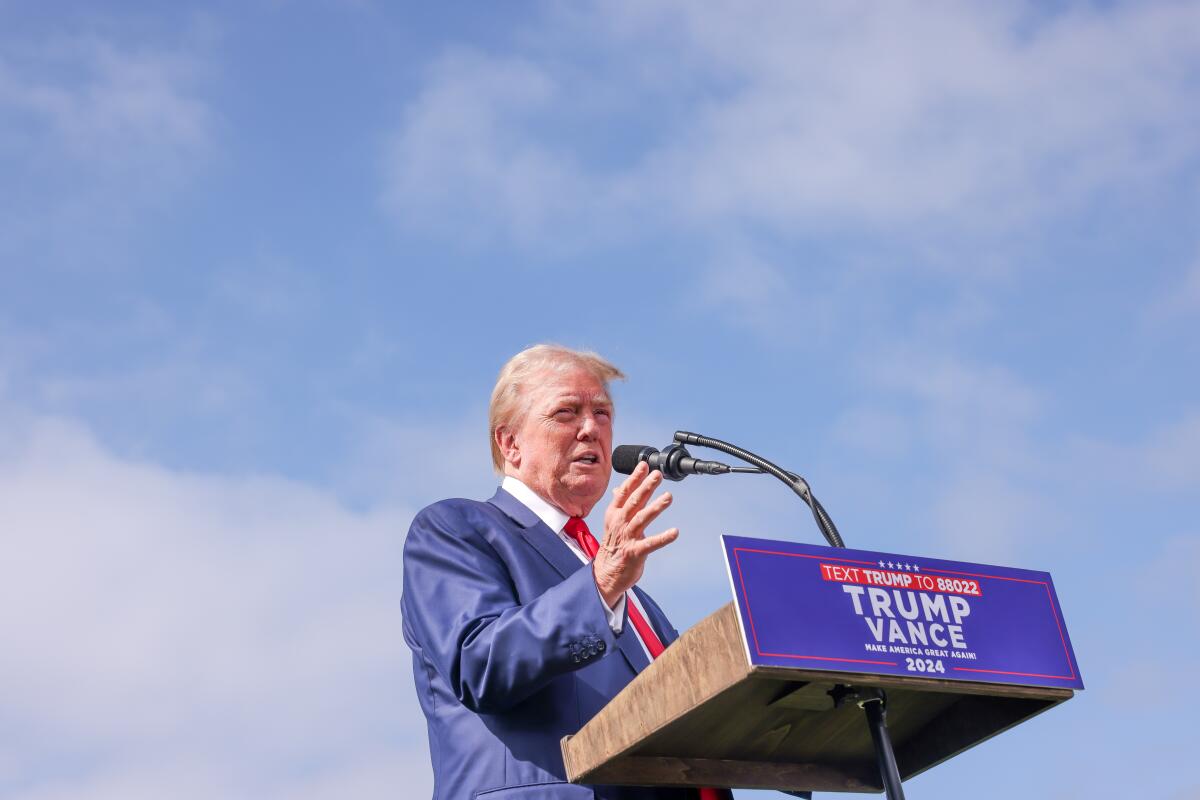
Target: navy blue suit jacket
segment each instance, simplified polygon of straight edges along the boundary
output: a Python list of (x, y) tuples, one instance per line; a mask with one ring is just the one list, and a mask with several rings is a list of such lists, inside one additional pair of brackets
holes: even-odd
[[(590, 569), (534, 513), (502, 489), (487, 502), (451, 498), (423, 509), (413, 521), (404, 548), (403, 633), (412, 650), (416, 687), (427, 722), (435, 785), (434, 797), (443, 800), (691, 800), (694, 790), (575, 785), (566, 783), (560, 747), (561, 738), (578, 730), (650, 662), (628, 622), (619, 637), (612, 633)], [(651, 598), (635, 589), (664, 644), (679, 636)]]

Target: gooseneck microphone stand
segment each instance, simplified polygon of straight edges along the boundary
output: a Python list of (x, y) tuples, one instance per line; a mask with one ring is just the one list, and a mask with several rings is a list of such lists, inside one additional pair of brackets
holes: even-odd
[(771, 462), (745, 449), (721, 440), (685, 431), (676, 431), (673, 438), (681, 445), (693, 445), (707, 447), (721, 451), (753, 465), (753, 468), (731, 467), (729, 472), (740, 473), (763, 473), (773, 475), (791, 488), (811, 509), (818, 528), (831, 546), (841, 548), (845, 546), (833, 522), (812, 492), (806, 480), (797, 474), (784, 470)]
[[(819, 529), (830, 546), (840, 548), (846, 547), (832, 520), (813, 494), (807, 482), (801, 476), (781, 468), (764, 458), (745, 449), (721, 440), (686, 431), (676, 431), (673, 438), (685, 455), (684, 445), (707, 447), (723, 452), (751, 465), (751, 467), (730, 467), (728, 472), (770, 474), (787, 485), (809, 506)], [(886, 723), (887, 696), (881, 689), (838, 685), (831, 693), (836, 705), (840, 706), (846, 702), (854, 702), (865, 711), (886, 795), (889, 800), (904, 800), (904, 793), (897, 763)]]

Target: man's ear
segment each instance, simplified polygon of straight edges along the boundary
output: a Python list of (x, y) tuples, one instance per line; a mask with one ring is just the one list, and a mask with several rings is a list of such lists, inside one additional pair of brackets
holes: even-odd
[(520, 465), (520, 448), (516, 440), (515, 434), (506, 426), (499, 426), (494, 433), (494, 440), (506, 464), (519, 469)]

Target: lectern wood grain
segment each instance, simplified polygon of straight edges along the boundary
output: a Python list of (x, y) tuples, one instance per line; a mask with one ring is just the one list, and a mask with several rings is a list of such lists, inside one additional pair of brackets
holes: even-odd
[(569, 780), (593, 784), (704, 786), (862, 792), (883, 791), (864, 714), (853, 702), (836, 706), (829, 690), (838, 685), (885, 687), (889, 696), (888, 723), (904, 778), (910, 777), (1072, 696), (1072, 690), (964, 683), (937, 679), (749, 666), (734, 607), (731, 603), (700, 622), (673, 644), (574, 736), (564, 737), (562, 749)]
[(736, 617), (730, 604), (697, 624), (670, 646), (576, 735), (564, 738), (564, 758), (569, 779), (587, 775), (603, 763), (626, 753), (672, 721), (702, 706), (709, 700), (745, 678), (749, 668), (743, 653)]

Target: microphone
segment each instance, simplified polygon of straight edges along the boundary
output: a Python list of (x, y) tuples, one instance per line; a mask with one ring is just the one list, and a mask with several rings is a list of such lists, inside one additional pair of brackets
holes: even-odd
[(653, 447), (640, 445), (621, 445), (615, 448), (612, 455), (612, 466), (615, 471), (624, 474), (631, 474), (639, 462), (645, 461), (651, 469), (661, 471), (664, 478), (678, 482), (688, 475), (698, 474), (717, 475), (731, 472), (731, 466), (718, 462), (693, 458), (682, 444), (671, 444), (662, 452)]

